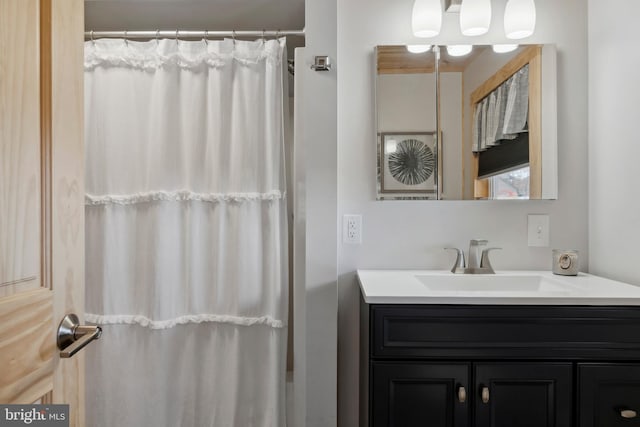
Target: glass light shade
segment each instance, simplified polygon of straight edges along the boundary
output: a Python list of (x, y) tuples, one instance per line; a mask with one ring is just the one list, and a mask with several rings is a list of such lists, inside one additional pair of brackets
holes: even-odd
[(468, 36), (476, 36), (484, 34), (488, 32), (491, 22), (492, 11), (491, 6), (491, 0), (463, 0), (461, 5), (460, 16), (460, 28), (463, 35)]
[(493, 45), (493, 51), (497, 53), (507, 53), (513, 51), (517, 49), (519, 45), (517, 44), (495, 44), (497, 45)]
[(509, 0), (506, 5), (504, 20), (505, 36), (510, 39), (521, 39), (532, 35), (534, 31), (536, 23), (536, 9), (534, 0)]
[(441, 0), (415, 0), (412, 13), (412, 31), (415, 36), (423, 38), (437, 36), (440, 32), (442, 24), (442, 7)]
[(450, 45), (448, 46), (447, 47), (447, 51), (450, 56), (464, 56), (468, 54), (472, 51), (473, 46), (471, 45)]
[(424, 53), (430, 50), (431, 49), (431, 45), (427, 44), (414, 44), (412, 45), (407, 45), (407, 50), (411, 53), (419, 54), (420, 53)]

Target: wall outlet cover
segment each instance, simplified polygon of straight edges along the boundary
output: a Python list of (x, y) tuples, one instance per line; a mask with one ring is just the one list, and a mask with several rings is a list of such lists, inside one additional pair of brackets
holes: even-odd
[(343, 216), (343, 242), (351, 244), (362, 244), (362, 215), (353, 215), (349, 214)]

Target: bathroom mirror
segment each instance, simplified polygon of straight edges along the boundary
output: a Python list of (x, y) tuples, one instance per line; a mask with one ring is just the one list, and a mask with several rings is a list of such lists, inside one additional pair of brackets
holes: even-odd
[(375, 57), (376, 131), (377, 135), (378, 199), (482, 200), (525, 199), (557, 199), (557, 119), (556, 50), (554, 45), (486, 46), (376, 46)]

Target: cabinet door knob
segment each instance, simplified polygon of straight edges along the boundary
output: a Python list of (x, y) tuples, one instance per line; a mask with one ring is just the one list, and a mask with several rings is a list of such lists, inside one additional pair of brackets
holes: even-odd
[(622, 409), (620, 412), (621, 417), (624, 418), (629, 419), (636, 418), (637, 416), (637, 412), (633, 410), (629, 409)]
[(482, 402), (486, 404), (489, 402), (490, 396), (489, 388), (485, 386), (483, 386), (481, 390), (481, 396)]
[(460, 403), (465, 403), (467, 395), (466, 390), (464, 386), (460, 386), (458, 389), (458, 399)]

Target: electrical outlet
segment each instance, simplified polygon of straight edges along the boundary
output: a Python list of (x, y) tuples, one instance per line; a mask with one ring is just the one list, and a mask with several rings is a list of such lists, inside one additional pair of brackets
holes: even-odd
[(542, 215), (536, 215), (530, 214), (528, 217), (528, 246), (533, 247), (549, 247), (549, 234), (550, 222), (549, 215), (544, 214)]
[(362, 244), (362, 215), (343, 215), (343, 242), (353, 244)]

